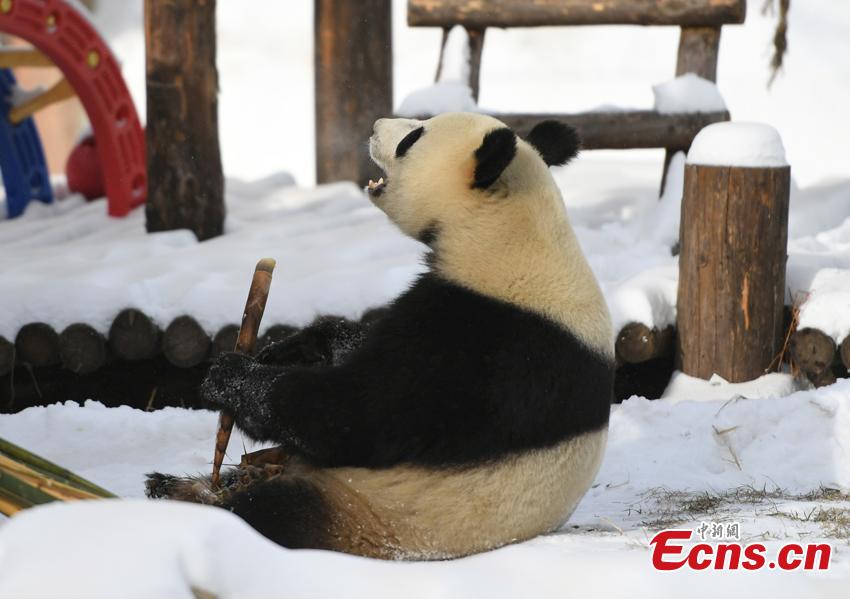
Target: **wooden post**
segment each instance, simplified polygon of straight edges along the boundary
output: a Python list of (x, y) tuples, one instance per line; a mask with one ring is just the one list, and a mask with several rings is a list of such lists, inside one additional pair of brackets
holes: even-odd
[(763, 375), (780, 350), (782, 334), (790, 177), (790, 167), (752, 168), (688, 164), (686, 168), (681, 222), (678, 303), (679, 362), (684, 373), (705, 379), (716, 373), (733, 383), (751, 380)]
[(146, 141), (149, 189), (146, 207), (147, 227), (148, 232), (186, 228), (192, 230), (201, 241), (222, 234), (224, 218), (223, 178), (219, 147), (217, 105), (218, 79), (215, 60), (216, 56), (215, 0), (145, 0), (145, 25), (147, 57), (147, 118)]
[(316, 128), (316, 176), (319, 183), (341, 180), (353, 180), (364, 186), (369, 178), (378, 178), (379, 172), (369, 159), (366, 140), (370, 137), (374, 120), (392, 115), (393, 103), (391, 0), (360, 0), (356, 2), (341, 2), (337, 0), (315, 0), (315, 106)]
[(486, 28), (467, 28), (469, 52), (469, 79), (468, 83), (471, 90), (472, 96), (476, 103), (478, 102), (480, 90), (480, 72)]

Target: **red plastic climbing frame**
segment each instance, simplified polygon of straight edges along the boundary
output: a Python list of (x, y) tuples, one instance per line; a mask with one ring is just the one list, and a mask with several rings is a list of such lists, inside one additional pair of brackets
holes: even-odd
[(105, 42), (87, 18), (74, 6), (62, 0), (0, 0), (0, 31), (26, 40), (48, 57), (61, 71), (81, 101), (90, 121), (95, 136), (108, 202), (108, 213), (112, 216), (124, 216), (133, 208), (144, 203), (147, 193), (147, 180), (144, 132), (115, 57)]

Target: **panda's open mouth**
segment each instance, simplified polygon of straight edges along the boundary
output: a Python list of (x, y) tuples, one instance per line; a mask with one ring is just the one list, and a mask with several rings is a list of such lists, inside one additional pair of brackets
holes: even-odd
[(380, 196), (384, 191), (387, 185), (387, 182), (383, 176), (377, 182), (370, 179), (368, 184), (366, 188), (368, 192), (371, 196), (376, 197)]

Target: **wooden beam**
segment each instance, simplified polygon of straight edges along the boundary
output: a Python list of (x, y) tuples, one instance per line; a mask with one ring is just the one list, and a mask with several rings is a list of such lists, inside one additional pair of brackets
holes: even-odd
[(317, 182), (322, 183), (340, 180), (351, 180), (363, 185), (371, 178), (377, 178), (380, 172), (369, 159), (366, 141), (370, 135), (376, 119), (392, 115), (393, 104), (391, 0), (360, 0), (356, 2), (340, 2), (336, 0), (315, 0), (314, 32), (315, 68), (316, 170)]
[(520, 2), (505, 0), (408, 0), (408, 25), (413, 26), (430, 26), (443, 27), (459, 24), (472, 28), (618, 24), (625, 25), (655, 25), (712, 26), (743, 23), (746, 15), (746, 0), (536, 0), (532, 2)]
[[(491, 114), (524, 137), (539, 121), (550, 119), (568, 123), (577, 129), (583, 141), (582, 148), (587, 149), (610, 149), (659, 148), (681, 146), (689, 146), (694, 137), (701, 129), (710, 124), (729, 120), (729, 112), (666, 114), (661, 114), (654, 111), (624, 111), (620, 112), (595, 112), (568, 114), (529, 114), (521, 113)], [(428, 119), (430, 115), (420, 115), (418, 119)]]
[(30, 117), (38, 111), (43, 109), (51, 105), (73, 97), (75, 93), (67, 79), (63, 78), (57, 82), (45, 91), (31, 97), (10, 109), (8, 117), (11, 123), (18, 124)]

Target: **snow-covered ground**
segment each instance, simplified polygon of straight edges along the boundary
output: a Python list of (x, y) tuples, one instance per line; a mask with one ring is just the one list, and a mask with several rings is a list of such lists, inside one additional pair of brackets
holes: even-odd
[[(636, 397), (613, 408), (609, 442), (604, 462), (594, 485), (564, 530), (528, 542), (453, 562), (426, 564), (384, 563), (326, 552), (285, 550), (265, 541), (235, 517), (215, 508), (148, 502), (93, 502), (34, 509), (0, 526), (0, 597), (189, 597), (189, 587), (206, 591), (221, 599), (280, 595), (290, 597), (391, 597), (560, 597), (591, 593), (600, 597), (714, 597), (718, 596), (845, 597), (850, 575), (850, 379), (816, 391), (802, 391), (782, 397), (793, 385), (785, 375), (774, 375), (753, 385), (730, 387), (680, 379), (669, 398), (653, 401)], [(81, 406), (71, 402), (0, 417), (0, 435), (35, 451), (128, 498), (141, 498), (144, 473), (154, 469), (191, 473), (208, 471), (217, 419), (216, 413), (169, 408), (151, 413), (125, 408), (108, 409), (93, 401)], [(771, 557), (783, 541), (826, 542), (834, 545), (830, 571), (810, 573), (747, 572), (658, 574), (652, 570), (648, 540), (661, 528), (695, 528), (702, 522), (740, 522), (742, 542), (764, 542)], [(242, 449), (238, 433), (230, 446), (233, 453)]]
[[(557, 533), (473, 558), (434, 564), (385, 563), (323, 552), (285, 550), (266, 542), (229, 514), (211, 508), (133, 501), (51, 506), (0, 523), (0, 597), (191, 597), (190, 586), (220, 598), (269, 596), (554, 597), (581, 595), (645, 597), (702, 596), (847, 597), (850, 570), (850, 380), (817, 390), (803, 389), (787, 375), (775, 374), (743, 386), (674, 377), (662, 400), (631, 399), (613, 408), (608, 450), (598, 479), (566, 527)], [(106, 218), (104, 205), (70, 197), (53, 206), (33, 205), (21, 220), (0, 223), (0, 335), (12, 339), (22, 323), (39, 320), (61, 328), (82, 320), (104, 331), (120, 308), (137, 305), (163, 325), (184, 312), (195, 316), (210, 332), (238, 318), (255, 261), (266, 255), (279, 260), (264, 323), (304, 324), (322, 312), (354, 317), (396, 295), (420, 269), (421, 245), (401, 236), (351, 183), (313, 188), (311, 2), (244, 3), (220, 0), (221, 132), (229, 211), (226, 236), (200, 244), (186, 231), (146, 235), (140, 210), (120, 221)], [(794, 178), (789, 228), (788, 299), (807, 294), (800, 325), (821, 328), (840, 342), (850, 331), (850, 118), (850, 4), (828, 0), (792, 2), (786, 70), (769, 93), (765, 88), (773, 21), (759, 16), (760, 2), (751, 2), (747, 26), (724, 28), (718, 86), (735, 119), (768, 123), (780, 132)], [(659, 202), (660, 152), (591, 152), (555, 173), (580, 241), (602, 284), (617, 327), (633, 319), (659, 327), (675, 321), (677, 262), (669, 251), (677, 236), (684, 156), (675, 159), (668, 188)], [(677, 32), (671, 28), (602, 28), (488, 31), (482, 77), (482, 106), (500, 110), (581, 110), (603, 105), (652, 107), (654, 85), (670, 80), (674, 67)], [(126, 498), (140, 498), (145, 471), (207, 472), (217, 416), (210, 412), (169, 409), (150, 413), (89, 403), (34, 408), (0, 418), (0, 435), (58, 462)], [(827, 573), (653, 573), (648, 544), (654, 530), (676, 526), (693, 528), (702, 521), (740, 522), (742, 539), (764, 541), (772, 551), (785, 540), (828, 541), (834, 548), (832, 568)], [(395, 1), (397, 99), (430, 83), (438, 51), (439, 31), (406, 29), (402, 1)], [(102, 2), (104, 22), (141, 111), (144, 93), (141, 1)], [(682, 84), (655, 89), (678, 93)], [(242, 447), (237, 434), (230, 450)]]

